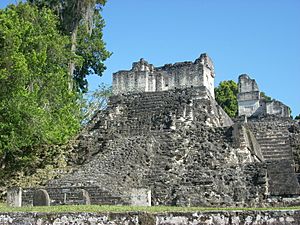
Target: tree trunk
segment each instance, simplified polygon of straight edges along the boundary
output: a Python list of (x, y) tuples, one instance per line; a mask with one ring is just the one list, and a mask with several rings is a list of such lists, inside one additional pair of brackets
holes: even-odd
[[(69, 90), (72, 91), (74, 87), (73, 82), (73, 77), (75, 69), (75, 63), (73, 58), (69, 63)], [(76, 50), (76, 42), (77, 38), (78, 26), (76, 26), (72, 32), (71, 37), (71, 50), (72, 54), (74, 54), (75, 56)]]

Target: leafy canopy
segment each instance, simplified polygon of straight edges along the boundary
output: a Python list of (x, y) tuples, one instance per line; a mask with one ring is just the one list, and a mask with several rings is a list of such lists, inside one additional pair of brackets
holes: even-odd
[(0, 177), (10, 170), (15, 170), (29, 166), (38, 166), (49, 152), (44, 152), (42, 146), (46, 144), (60, 144), (65, 142), (78, 131), (80, 124), (80, 110), (77, 100), (77, 94), (68, 90), (68, 60), (75, 57), (69, 49), (70, 40), (57, 29), (59, 23), (56, 16), (48, 8), (39, 9), (27, 3), (20, 3), (16, 6), (12, 5), (0, 11), (0, 169)]
[(79, 57), (81, 58), (81, 63), (77, 63), (72, 60), (68, 61), (71, 64), (70, 71), (74, 84), (76, 90), (86, 92), (88, 88), (87, 76), (93, 74), (101, 76), (106, 68), (103, 62), (112, 54), (107, 50), (103, 38), (103, 28), (105, 24), (103, 19), (101, 16), (101, 11), (107, 0), (27, 0), (41, 9), (48, 8), (52, 10), (60, 19), (60, 31), (66, 35), (68, 35), (71, 41), (70, 46), (71, 50)]
[(215, 88), (215, 97), (217, 102), (231, 118), (236, 117), (238, 114), (238, 104), (237, 99), (238, 89), (238, 85), (232, 80), (228, 80), (230, 81), (224, 81), (220, 82), (219, 86)]

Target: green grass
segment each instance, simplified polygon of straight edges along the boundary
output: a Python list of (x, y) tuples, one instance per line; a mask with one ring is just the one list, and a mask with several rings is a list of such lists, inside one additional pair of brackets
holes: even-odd
[(159, 206), (146, 207), (128, 206), (118, 206), (96, 205), (69, 205), (42, 207), (26, 207), (16, 208), (8, 207), (4, 204), (0, 204), (0, 212), (56, 212), (54, 213), (61, 212), (101, 212), (105, 213), (110, 212), (138, 212), (136, 211), (143, 212), (155, 213), (174, 212), (193, 212), (216, 211), (231, 211), (240, 210), (244, 211), (257, 210), (300, 210), (300, 206), (290, 207), (261, 208), (216, 208), (194, 207), (181, 207)]

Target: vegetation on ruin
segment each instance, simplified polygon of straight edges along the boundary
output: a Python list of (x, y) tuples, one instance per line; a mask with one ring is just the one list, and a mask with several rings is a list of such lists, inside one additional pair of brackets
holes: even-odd
[(153, 206), (149, 207), (145, 206), (127, 206), (105, 205), (68, 205), (54, 206), (32, 207), (22, 207), (18, 208), (8, 207), (3, 204), (0, 204), (0, 212), (47, 212), (47, 213), (51, 212), (55, 213), (70, 212), (88, 212), (92, 213), (93, 212), (97, 213), (98, 212), (108, 213), (137, 212), (148, 212), (152, 213), (175, 212), (192, 212), (215, 211), (233, 211), (240, 210), (244, 211), (259, 210), (257, 211), (270, 210), (272, 211), (277, 210), (300, 210), (300, 206), (286, 207), (268, 207), (254, 208), (232, 207), (187, 207), (165, 206)]
[(266, 100), (267, 101), (272, 101), (272, 98), (271, 97), (266, 95), (265, 92), (260, 92), (260, 97)]
[(238, 115), (238, 103), (237, 101), (238, 87), (237, 83), (232, 80), (227, 80), (229, 81), (222, 81), (215, 89), (215, 98), (217, 102), (232, 119)]
[[(66, 167), (66, 158), (69, 154), (67, 144), (78, 132), (82, 126), (82, 122), (88, 119), (90, 115), (87, 111), (91, 112), (98, 105), (103, 103), (93, 99), (93, 102), (83, 100), (82, 93), (87, 91), (88, 84), (85, 78), (92, 73), (101, 76), (105, 68), (103, 62), (112, 54), (106, 50), (102, 37), (102, 31), (104, 23), (100, 13), (105, 1), (77, 1), (73, 0), (63, 1), (32, 1), (25, 3), (19, 3), (0, 10), (0, 179), (0, 192), (4, 193), (4, 191), (8, 185), (28, 186), (44, 182), (47, 178), (52, 179)], [(102, 87), (94, 95), (100, 99), (100, 93), (106, 89)], [(70, 68), (74, 65), (74, 70), (70, 74)], [(78, 10), (72, 12), (71, 8)], [(56, 173), (55, 168), (60, 168)]]

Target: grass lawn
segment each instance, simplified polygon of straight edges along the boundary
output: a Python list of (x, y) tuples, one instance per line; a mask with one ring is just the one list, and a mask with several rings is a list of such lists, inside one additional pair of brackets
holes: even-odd
[(192, 207), (182, 207), (160, 206), (143, 207), (133, 206), (119, 206), (97, 205), (64, 205), (60, 206), (38, 207), (26, 207), (16, 208), (8, 207), (4, 204), (0, 203), (0, 213), (3, 212), (101, 212), (105, 213), (108, 212), (138, 212), (136, 211), (143, 212), (157, 213), (170, 212), (192, 212), (215, 211), (224, 211), (224, 210), (228, 211), (241, 210), (245, 211), (250, 210), (300, 210), (300, 206), (290, 207), (261, 208), (219, 208)]

